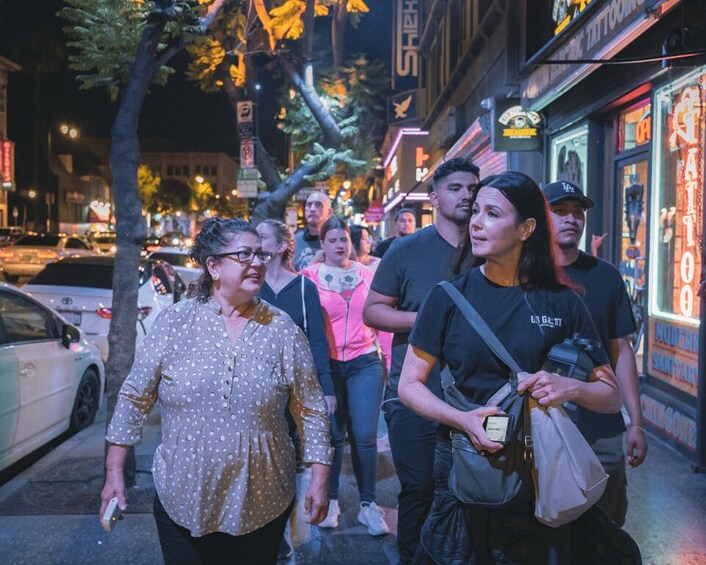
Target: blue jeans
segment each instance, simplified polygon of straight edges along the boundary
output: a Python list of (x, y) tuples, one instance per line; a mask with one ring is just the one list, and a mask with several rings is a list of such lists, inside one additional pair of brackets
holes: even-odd
[(361, 502), (371, 502), (375, 500), (377, 461), (377, 429), (383, 386), (383, 369), (377, 351), (357, 357), (349, 361), (330, 360), (337, 405), (336, 411), (331, 419), (331, 438), (334, 454), (331, 471), (329, 495), (331, 499), (337, 499), (345, 438), (347, 429), (351, 447), (353, 468), (357, 483)]

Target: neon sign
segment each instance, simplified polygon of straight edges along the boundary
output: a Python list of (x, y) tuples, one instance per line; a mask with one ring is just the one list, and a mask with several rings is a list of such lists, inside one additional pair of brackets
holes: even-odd
[(682, 224), (682, 249), (678, 271), (681, 284), (677, 281), (679, 308), (682, 315), (689, 317), (694, 317), (695, 307), (694, 281), (697, 270), (697, 230), (700, 211), (697, 208), (697, 196), (701, 182), (701, 173), (699, 143), (702, 111), (699, 90), (695, 85), (684, 89), (674, 107), (671, 122), (672, 132), (668, 139), (671, 150), (679, 150), (683, 152), (680, 183), (682, 188), (681, 200)]

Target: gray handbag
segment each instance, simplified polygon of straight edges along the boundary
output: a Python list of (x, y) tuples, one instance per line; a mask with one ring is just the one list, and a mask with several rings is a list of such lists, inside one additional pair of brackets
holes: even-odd
[[(572, 521), (579, 517), (598, 501), (606, 488), (608, 477), (593, 450), (562, 407), (543, 407), (528, 395), (524, 415), (524, 447), (533, 451), (525, 460), (533, 461), (532, 474), (535, 490), (535, 517), (547, 526), (557, 527)], [(517, 364), (477, 312), (456, 288), (447, 281), (439, 284), (447, 292), (467, 320), (499, 359), (511, 369), (511, 376), (508, 383), (499, 390), (487, 404), (503, 408), (502, 401), (512, 394), (517, 395), (517, 383), (521, 381), (524, 375)], [(460, 406), (457, 396), (464, 397), (456, 389), (451, 374), (441, 372), (447, 403), (462, 410), (474, 409), (466, 399), (466, 408)], [(479, 481), (479, 477), (474, 477), (463, 490), (475, 489), (482, 492), (489, 487), (497, 489), (497, 480), (485, 483)], [(464, 477), (453, 468), (449, 480), (449, 487), (456, 494)], [(452, 440), (454, 468), (457, 463), (456, 434)], [(461, 474), (467, 473), (466, 464), (461, 462)], [(449, 377), (454, 388), (449, 393)], [(453, 432), (464, 437), (469, 445), (468, 438), (459, 432)], [(471, 498), (478, 496), (465, 494)], [(509, 446), (497, 453), (504, 452)]]

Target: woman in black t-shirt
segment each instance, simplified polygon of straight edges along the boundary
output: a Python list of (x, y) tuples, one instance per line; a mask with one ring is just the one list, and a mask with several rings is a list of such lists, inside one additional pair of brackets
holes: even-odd
[[(473, 267), (452, 281), (485, 320), (518, 363), (531, 376), (519, 386), (545, 406), (557, 406), (570, 401), (597, 412), (612, 413), (620, 409), (621, 400), (617, 382), (604, 352), (593, 352), (594, 370), (588, 383), (540, 371), (550, 347), (577, 333), (588, 339), (597, 339), (596, 330), (581, 299), (563, 284), (555, 266), (545, 198), (534, 181), (522, 173), (510, 172), (484, 179), (473, 197), (467, 245), (475, 258)], [(494, 510), (478, 507), (463, 508), (446, 486), (452, 462), (448, 427), (463, 431), (479, 451), (496, 452), (504, 446), (487, 439), (483, 427), (484, 418), (499, 411), (493, 407), (483, 407), (470, 412), (460, 412), (435, 396), (425, 387), (430, 370), (437, 360), (450, 368), (458, 388), (472, 401), (482, 406), (507, 380), (507, 368), (495, 357), (457, 309), (446, 292), (437, 285), (428, 296), (415, 322), (401, 375), (399, 393), (401, 401), (421, 415), (440, 422), (435, 467), (436, 492), (433, 506), (421, 537), (424, 551), (417, 552), (421, 562), (430, 557), (435, 563), (466, 562), (568, 563), (573, 561), (570, 525), (552, 529), (539, 523), (533, 516), (534, 502), (529, 497), (507, 509)]]

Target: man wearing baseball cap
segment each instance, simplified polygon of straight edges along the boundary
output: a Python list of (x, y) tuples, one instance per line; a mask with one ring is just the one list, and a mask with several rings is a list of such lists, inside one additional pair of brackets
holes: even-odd
[(594, 202), (584, 194), (580, 187), (568, 181), (559, 181), (545, 185), (544, 190), (550, 209), (550, 216), (554, 237), (558, 247), (558, 261), (569, 278), (583, 288), (584, 300), (596, 325), (601, 341), (611, 360), (611, 365), (617, 377), (630, 420), (627, 436), (627, 450), (623, 445), (623, 434), (625, 427), (621, 413), (611, 414), (597, 414), (578, 406), (576, 424), (594, 450), (609, 476), (608, 487), (598, 504), (615, 523), (622, 526), (627, 512), (625, 457), (632, 468), (644, 462), (647, 446), (640, 403), (636, 361), (628, 336), (637, 330), (623, 280), (618, 271), (612, 264), (580, 251), (578, 246), (585, 228), (586, 210), (595, 206)]

